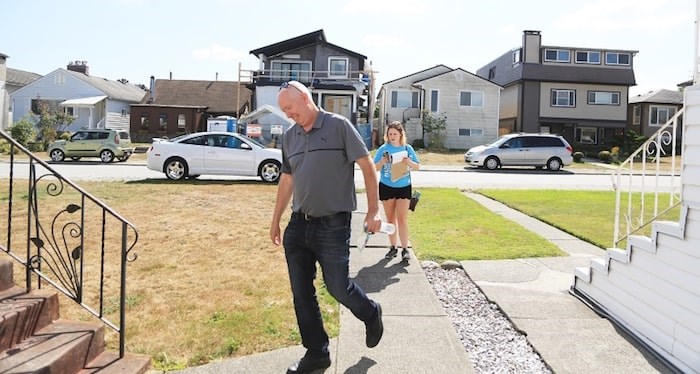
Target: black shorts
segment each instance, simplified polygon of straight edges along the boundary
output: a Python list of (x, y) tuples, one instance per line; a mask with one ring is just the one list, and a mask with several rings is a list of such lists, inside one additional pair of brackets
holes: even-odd
[(394, 199), (411, 199), (412, 191), (412, 187), (413, 186), (409, 185), (405, 187), (396, 188), (388, 186), (382, 183), (379, 183), (379, 200), (384, 201)]

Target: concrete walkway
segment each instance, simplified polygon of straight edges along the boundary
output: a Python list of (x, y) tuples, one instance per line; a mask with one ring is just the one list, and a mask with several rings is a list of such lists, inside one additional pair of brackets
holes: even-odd
[[(491, 210), (550, 240), (570, 255), (566, 257), (489, 261), (462, 261), (463, 268), (489, 299), (497, 304), (519, 330), (526, 334), (529, 342), (555, 373), (655, 373), (668, 371), (648, 353), (639, 347), (607, 320), (600, 317), (568, 292), (573, 280), (573, 268), (586, 265), (591, 257), (604, 255), (602, 250), (561, 231), (480, 195), (464, 193)], [(377, 347), (369, 349), (364, 346), (364, 324), (356, 319), (348, 310), (341, 306), (339, 336), (330, 343), (332, 365), (325, 373), (474, 373), (467, 353), (457, 336), (450, 320), (443, 310), (414, 255), (410, 264), (405, 265), (395, 259), (389, 261), (383, 258), (388, 246), (387, 235), (378, 234), (373, 236), (363, 252), (351, 247), (351, 275), (371, 297), (383, 304), (385, 335)], [(220, 361), (176, 372), (190, 374), (213, 373), (283, 373), (288, 366), (304, 354), (304, 347), (296, 346), (255, 355)], [(358, 196), (358, 212), (354, 213), (352, 246), (356, 243), (366, 208), (365, 196)]]

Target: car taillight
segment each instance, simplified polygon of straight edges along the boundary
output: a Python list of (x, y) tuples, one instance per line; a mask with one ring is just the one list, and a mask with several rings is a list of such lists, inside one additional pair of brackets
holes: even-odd
[(569, 153), (572, 154), (573, 152), (573, 148), (571, 146), (567, 146), (566, 148)]

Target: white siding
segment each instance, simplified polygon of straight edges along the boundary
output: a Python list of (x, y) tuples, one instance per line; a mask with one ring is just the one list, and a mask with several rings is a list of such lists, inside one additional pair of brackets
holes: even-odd
[(682, 196), (684, 201), (690, 203), (700, 206), (700, 180), (694, 177), (700, 175), (700, 159), (696, 156), (700, 155), (700, 86), (695, 86), (687, 87), (685, 91), (684, 105), (685, 109), (683, 137), (683, 163), (684, 165), (682, 175)]

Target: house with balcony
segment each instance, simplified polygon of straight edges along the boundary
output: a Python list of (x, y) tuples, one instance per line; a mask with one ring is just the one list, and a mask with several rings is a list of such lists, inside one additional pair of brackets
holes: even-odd
[(561, 134), (577, 149), (605, 149), (614, 138), (623, 134), (627, 124), (627, 105), (630, 87), (635, 85), (633, 57), (639, 52), (632, 50), (543, 45), (540, 31), (525, 30), (522, 45), (510, 50), (477, 70), (477, 75), (504, 87), (501, 97), (499, 112), (499, 130), (500, 134), (514, 132), (544, 132)]
[(499, 105), (501, 89), (499, 85), (459, 68), (453, 69), (443, 65), (436, 66), (384, 83), (378, 92), (379, 118), (379, 136), (383, 137), (385, 126), (394, 121), (399, 121), (405, 126), (408, 143), (420, 145), (430, 141), (422, 126), (422, 120), (424, 113), (445, 119), (446, 127), (443, 132), (440, 146), (450, 149), (466, 149), (489, 142), (498, 137)]
[(75, 61), (68, 64), (66, 69), (60, 68), (18, 89), (10, 94), (13, 111), (13, 121), (18, 121), (28, 114), (39, 115), (41, 106), (45, 106), (53, 110), (64, 110), (76, 120), (64, 130), (68, 131), (74, 131), (82, 129), (104, 128), (129, 131), (130, 105), (140, 103), (146, 92), (143, 88), (132, 84), (125, 80), (114, 81), (89, 75), (89, 67), (85, 61)]
[(152, 138), (166, 137), (170, 138), (184, 134), (207, 130), (207, 119), (225, 116), (238, 118), (244, 113), (250, 111), (251, 91), (243, 83), (228, 81), (216, 81), (157, 79), (151, 76), (149, 92), (144, 95), (140, 103), (131, 105), (130, 132), (133, 140), (139, 142), (150, 142)]
[[(282, 83), (291, 80), (297, 80), (308, 86), (317, 105), (327, 111), (343, 115), (356, 125), (366, 122), (368, 86), (371, 72), (366, 63), (366, 56), (331, 43), (326, 38), (323, 29), (251, 50), (250, 53), (259, 59), (259, 69), (248, 73), (250, 80), (248, 87), (252, 92), (253, 109), (263, 109), (269, 106), (277, 108), (277, 94)], [(281, 126), (285, 129), (290, 125), (288, 121), (270, 110), (266, 115), (260, 117), (250, 112), (261, 127), (263, 139), (270, 136), (272, 126)]]

